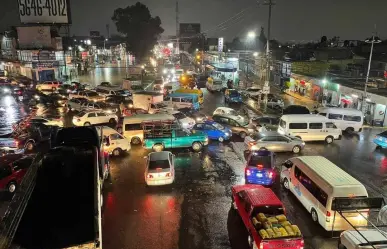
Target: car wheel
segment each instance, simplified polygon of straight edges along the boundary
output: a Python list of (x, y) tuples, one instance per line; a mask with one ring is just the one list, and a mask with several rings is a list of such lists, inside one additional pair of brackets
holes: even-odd
[(85, 121), (84, 126), (90, 126), (91, 125), (90, 122), (86, 122)]
[(192, 149), (196, 152), (197, 152), (201, 151), (202, 147), (202, 144), (199, 142), (194, 142), (192, 145)]
[(56, 88), (54, 87), (53, 86), (52, 91), (56, 91)]
[(35, 146), (34, 142), (30, 141), (25, 144), (25, 149), (30, 152), (35, 148)]
[(334, 140), (332, 136), (329, 136), (325, 138), (325, 141), (327, 144), (331, 144)]
[(116, 119), (113, 118), (109, 119), (109, 123), (112, 124), (116, 123), (115, 122), (115, 120)]
[(16, 182), (10, 182), (7, 187), (8, 192), (10, 193), (14, 193), (16, 191), (17, 187), (17, 186)]
[(347, 127), (345, 130), (346, 133), (350, 133), (354, 132), (354, 128), (350, 127)]
[(242, 139), (244, 139), (245, 138), (247, 134), (244, 132), (240, 132), (240, 134), (239, 134)]
[(162, 144), (157, 144), (153, 145), (153, 151), (158, 152), (159, 152), (163, 151), (164, 147)]
[(300, 153), (301, 149), (300, 146), (297, 145), (293, 147), (292, 151), (295, 155), (296, 154)]
[(137, 145), (141, 143), (141, 139), (137, 137), (133, 137), (131, 140), (131, 143), (135, 145)]
[(117, 157), (121, 155), (122, 151), (120, 148), (115, 148), (117, 149), (114, 149), (112, 153), (114, 157), (115, 156)]
[(219, 142), (223, 142), (224, 140), (224, 138), (223, 137), (219, 137), (218, 140)]
[(313, 222), (318, 223), (318, 216), (316, 210), (313, 208), (312, 207), (311, 214)]
[(284, 178), (283, 183), (282, 182), (283, 187), (287, 190), (291, 189), (290, 188), (289, 180), (286, 178)]

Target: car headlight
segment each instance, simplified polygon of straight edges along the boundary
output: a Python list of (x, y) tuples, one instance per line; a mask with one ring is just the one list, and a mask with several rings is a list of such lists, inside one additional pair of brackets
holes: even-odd
[(163, 72), (165, 75), (167, 73), (167, 69), (164, 69)]
[(305, 145), (305, 142), (302, 142), (302, 145)]
[(35, 95), (34, 98), (38, 100), (41, 98), (37, 95)]
[(106, 112), (110, 114), (112, 113), (112, 110), (107, 110)]
[(4, 88), (3, 91), (5, 93), (9, 93), (11, 91), (7, 88)]
[(174, 75), (175, 71), (174, 68), (173, 70), (172, 68), (171, 73), (173, 73)]
[(197, 123), (198, 122), (200, 122), (204, 119), (202, 118), (196, 118)]
[(225, 136), (229, 136), (229, 133), (227, 132), (225, 132)]
[(62, 104), (63, 101), (62, 100), (58, 100), (57, 103)]

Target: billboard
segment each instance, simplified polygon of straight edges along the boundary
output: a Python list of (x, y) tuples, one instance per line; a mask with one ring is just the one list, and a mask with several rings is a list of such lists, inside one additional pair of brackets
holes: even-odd
[(17, 27), (18, 40), (20, 49), (35, 49), (50, 48), (52, 47), (51, 38), (50, 27), (48, 26), (36, 26), (32, 27)]
[(51, 24), (55, 23), (62, 24), (67, 24), (71, 23), (70, 11), (70, 7), (69, 0), (18, 0), (19, 13), (20, 21), (25, 24), (30, 23), (34, 23)]
[(224, 40), (224, 39), (225, 38), (222, 37), (218, 38), (218, 52), (223, 52), (223, 48), (224, 44), (223, 46)]
[(196, 35), (200, 34), (201, 28), (201, 27), (200, 23), (180, 23), (180, 37), (183, 38), (189, 38)]

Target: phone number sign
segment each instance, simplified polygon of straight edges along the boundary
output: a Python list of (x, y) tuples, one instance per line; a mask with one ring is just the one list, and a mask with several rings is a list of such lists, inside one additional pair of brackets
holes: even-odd
[(19, 12), (20, 19), (21, 23), (45, 23), (43, 24), (55, 23), (66, 24), (71, 23), (69, 7), (70, 9), (69, 0), (18, 0)]

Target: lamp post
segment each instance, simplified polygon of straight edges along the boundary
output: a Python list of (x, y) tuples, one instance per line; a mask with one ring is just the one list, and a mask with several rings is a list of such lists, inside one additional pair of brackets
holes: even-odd
[(248, 62), (249, 58), (247, 50), (247, 43), (249, 40), (253, 40), (256, 36), (256, 33), (253, 31), (249, 31), (251, 32), (248, 32), (246, 41), (245, 46), (246, 62), (246, 78), (248, 79), (249, 70), (248, 66)]
[(372, 37), (365, 40), (366, 43), (371, 43), (371, 47), (369, 59), (367, 72), (366, 76), (366, 80), (364, 90), (363, 102), (362, 107), (364, 115), (366, 111), (366, 107), (367, 91), (367, 85), (368, 83), (370, 70), (372, 57), (373, 53), (373, 48), (375, 43), (379, 43), (381, 42), (380, 38), (373, 35)]

